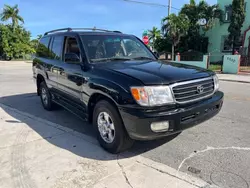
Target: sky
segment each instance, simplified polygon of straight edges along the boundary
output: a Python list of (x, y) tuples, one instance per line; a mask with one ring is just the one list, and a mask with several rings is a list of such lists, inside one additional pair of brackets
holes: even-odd
[[(128, 2), (121, 0), (47, 0), (0, 0), (0, 13), (4, 5), (5, 4), (12, 5), (19, 4), (20, 14), (24, 19), (25, 22), (24, 27), (32, 32), (32, 38), (36, 38), (37, 34), (43, 34), (47, 31), (59, 28), (69, 27), (82, 28), (94, 27), (111, 30), (118, 30), (124, 33), (131, 34), (141, 37), (144, 30), (151, 29), (154, 25), (160, 29), (161, 23), (161, 19), (167, 16), (168, 11), (166, 7), (152, 6)], [(178, 9), (182, 8), (182, 5), (189, 2), (189, 0), (173, 0), (172, 6)], [(137, 0), (139, 1), (163, 4), (167, 5), (169, 0)], [(207, 0), (208, 3), (215, 4), (218, 0)], [(179, 10), (172, 9), (172, 13), (177, 13)]]

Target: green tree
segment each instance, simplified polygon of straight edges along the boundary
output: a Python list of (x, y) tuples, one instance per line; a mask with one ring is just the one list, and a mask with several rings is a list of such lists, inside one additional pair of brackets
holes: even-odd
[(214, 25), (217, 19), (221, 21), (223, 17), (223, 11), (218, 7), (220, 6), (216, 4), (214, 5), (210, 5), (206, 2), (205, 1), (201, 1), (197, 6), (197, 10), (198, 14), (197, 16), (199, 19), (198, 23), (202, 28), (204, 32), (206, 32), (211, 29)]
[(19, 15), (19, 12), (18, 5), (15, 5), (12, 7), (8, 5), (4, 5), (3, 11), (0, 15), (1, 22), (2, 21), (6, 21), (10, 19), (11, 19), (12, 27), (14, 31), (17, 26), (18, 26), (18, 22), (20, 21), (20, 22), (24, 23), (24, 19)]
[(189, 4), (185, 4), (182, 8), (180, 12), (180, 14), (186, 15), (189, 20), (190, 24), (190, 26), (193, 26), (197, 24), (199, 19), (198, 13), (199, 15), (198, 7), (195, 2), (194, 0), (190, 0), (190, 3)]
[(40, 34), (38, 35), (37, 36), (37, 40), (39, 40), (44, 36)]
[(154, 50), (155, 48), (155, 43), (156, 39), (161, 37), (161, 32), (157, 27), (153, 27), (152, 30), (149, 30), (149, 40), (152, 41), (152, 46)]
[(44, 35), (37, 35), (37, 38), (32, 40), (31, 39), (30, 45), (31, 43), (32, 48), (37, 49), (39, 42), (39, 41), (42, 37)]
[(13, 32), (12, 25), (5, 25), (1, 24), (0, 27), (0, 54), (4, 55), (10, 58), (23, 58), (26, 56), (25, 55), (34, 53), (35, 51), (34, 47), (31, 45), (30, 36), (31, 36), (30, 32), (26, 30), (21, 26), (17, 26), (15, 30)]
[(186, 35), (187, 32), (189, 28), (189, 21), (185, 15), (181, 14), (178, 15), (172, 14), (167, 17), (163, 18), (162, 23), (163, 23), (162, 28), (163, 33), (164, 31), (165, 36), (167, 36), (171, 39), (172, 45), (172, 59), (174, 58), (175, 50), (175, 48), (178, 44), (179, 43), (182, 36)]
[(241, 30), (243, 26), (243, 24), (245, 20), (245, 12), (244, 8), (245, 4), (244, 0), (233, 0), (232, 7), (232, 13), (230, 25), (228, 29), (229, 33), (229, 40), (232, 45), (233, 45), (233, 49), (232, 53), (233, 55), (235, 51), (235, 47), (237, 40), (238, 42), (241, 35)]
[[(204, 42), (204, 43), (199, 42), (202, 41), (207, 41), (205, 34), (206, 32), (214, 26), (216, 19), (220, 20), (222, 18), (223, 14), (222, 10), (220, 10), (218, 5), (210, 5), (204, 1), (200, 1), (197, 5), (194, 0), (191, 0), (189, 4), (185, 4), (182, 8), (180, 12), (180, 13), (184, 15), (188, 18), (190, 25), (189, 23), (189, 28), (186, 36), (182, 37), (181, 41), (182, 49), (190, 50), (190, 49), (199, 51), (202, 49), (207, 49), (208, 43)], [(201, 29), (205, 32), (201, 34)]]
[(172, 47), (171, 40), (170, 41), (169, 37), (158, 37), (155, 41), (154, 47), (156, 50), (156, 51), (161, 53), (162, 52), (170, 52)]

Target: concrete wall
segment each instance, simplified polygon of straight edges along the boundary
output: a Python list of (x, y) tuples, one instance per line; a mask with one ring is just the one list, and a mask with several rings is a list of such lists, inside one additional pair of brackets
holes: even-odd
[[(222, 23), (222, 24), (217, 20), (213, 28), (205, 34), (209, 37), (209, 42), (208, 51), (211, 55), (211, 61), (217, 61), (221, 60), (222, 55), (230, 54), (230, 52), (227, 52), (223, 51), (223, 36), (229, 34), (228, 32), (228, 28), (230, 24), (231, 23)], [(242, 33), (249, 28), (250, 24), (250, 0), (245, 0), (246, 4), (247, 2), (246, 14), (246, 18), (242, 29)], [(219, 7), (224, 11), (225, 11), (225, 6), (232, 4), (232, 0), (218, 0)], [(221, 54), (221, 56), (219, 55), (212, 55), (215, 54)]]
[(203, 61), (179, 61), (179, 57), (177, 55), (176, 57), (176, 61), (173, 62), (183, 64), (187, 65), (190, 65), (206, 69), (208, 68), (208, 57), (209, 56), (205, 55), (204, 54)]
[[(223, 67), (222, 69), (223, 73), (236, 74), (240, 73), (239, 72), (240, 66), (240, 62), (241, 56), (239, 55), (224, 55), (223, 62)], [(206, 55), (203, 56), (203, 61), (180, 61), (180, 55), (177, 55), (176, 58), (177, 59), (173, 62), (177, 63), (194, 66), (206, 69), (208, 68), (208, 56)]]
[(236, 55), (226, 55), (224, 56), (223, 67), (223, 73), (237, 74), (239, 72), (240, 62), (240, 57), (242, 56)]

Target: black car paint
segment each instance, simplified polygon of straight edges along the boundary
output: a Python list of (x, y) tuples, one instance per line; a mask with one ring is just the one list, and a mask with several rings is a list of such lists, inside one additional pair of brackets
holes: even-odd
[(143, 60), (145, 61), (128, 61), (113, 63), (105, 63), (102, 66), (103, 69), (108, 69), (125, 75), (130, 76), (139, 80), (145, 85), (157, 85), (162, 84), (167, 85), (175, 83), (182, 81), (185, 81), (213, 76), (215, 74), (211, 71), (205, 70), (201, 68), (186, 65), (182, 65), (175, 63), (159, 61)]
[[(60, 33), (55, 35), (62, 35), (76, 37), (79, 44), (82, 59), (82, 63), (78, 64), (72, 63), (66, 63), (61, 60), (55, 60), (37, 57), (33, 61), (34, 78), (36, 79), (38, 76), (42, 76), (47, 84), (53, 96), (54, 101), (64, 106), (71, 111), (78, 113), (78, 110), (82, 112), (81, 116), (86, 116), (83, 118), (89, 118), (91, 111), (91, 104), (97, 96), (104, 96), (115, 104), (120, 113), (126, 128), (130, 136), (135, 139), (150, 139), (150, 134), (153, 138), (160, 137), (158, 133), (156, 137), (153, 132), (149, 131), (148, 135), (145, 137), (139, 132), (135, 134), (135, 130), (130, 126), (135, 124), (131, 122), (131, 114), (127, 113), (128, 109), (135, 109), (129, 112), (135, 112), (132, 119), (139, 119), (146, 118), (143, 122), (147, 121), (147, 117), (143, 116), (149, 112), (156, 115), (155, 116), (154, 120), (157, 120), (157, 114), (161, 114), (162, 110), (166, 112), (179, 108), (185, 111), (185, 105), (178, 105), (178, 104), (159, 107), (143, 107), (137, 104), (130, 92), (130, 87), (133, 86), (158, 85), (168, 85), (178, 82), (190, 80), (212, 76), (214, 73), (210, 71), (195, 67), (156, 60), (120, 61), (112, 62), (90, 63), (86, 54), (84, 53), (85, 49), (78, 34), (74, 32), (65, 33)], [(204, 100), (196, 102), (193, 107), (194, 111), (200, 105), (205, 103), (210, 99), (204, 99)], [(220, 94), (220, 98), (217, 98), (217, 103), (221, 105), (223, 100), (223, 93), (218, 92), (214, 95)], [(166, 133), (164, 134), (160, 134), (161, 137), (173, 133)], [(59, 101), (63, 98), (63, 103)], [(52, 33), (50, 37), (55, 36)], [(119, 33), (115, 33), (116, 35), (120, 35)], [(148, 128), (149, 125), (144, 125)], [(177, 132), (182, 130), (178, 129)], [(137, 114), (134, 110), (138, 112)]]
[[(126, 118), (123, 118), (124, 123), (130, 135), (133, 139), (142, 140), (149, 140), (156, 139), (161, 137), (170, 135), (175, 134), (184, 130), (190, 128), (207, 120), (215, 116), (221, 109), (223, 103), (223, 99), (224, 95), (222, 92), (218, 91), (211, 97), (192, 104), (186, 105), (174, 105), (168, 108), (156, 108), (149, 110), (134, 108), (121, 108), (120, 110), (121, 116)], [(163, 133), (157, 133), (153, 132), (150, 128), (151, 123), (156, 122), (161, 122), (164, 121), (170, 121), (170, 126), (169, 130)], [(184, 118), (194, 114), (196, 114), (196, 116), (192, 118), (185, 120), (181, 120)]]

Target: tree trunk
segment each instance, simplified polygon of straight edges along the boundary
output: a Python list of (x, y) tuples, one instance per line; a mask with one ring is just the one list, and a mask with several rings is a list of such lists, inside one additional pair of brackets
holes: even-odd
[(172, 44), (172, 60), (176, 59), (175, 58), (174, 56), (175, 54), (175, 46), (176, 45)]
[(154, 53), (154, 44), (155, 42), (153, 38), (152, 43), (152, 50)]
[(15, 29), (15, 21), (13, 17), (12, 19), (12, 26), (13, 32)]
[(236, 39), (235, 35), (233, 38), (233, 44), (232, 51), (232, 55), (234, 55), (235, 51), (235, 37)]

